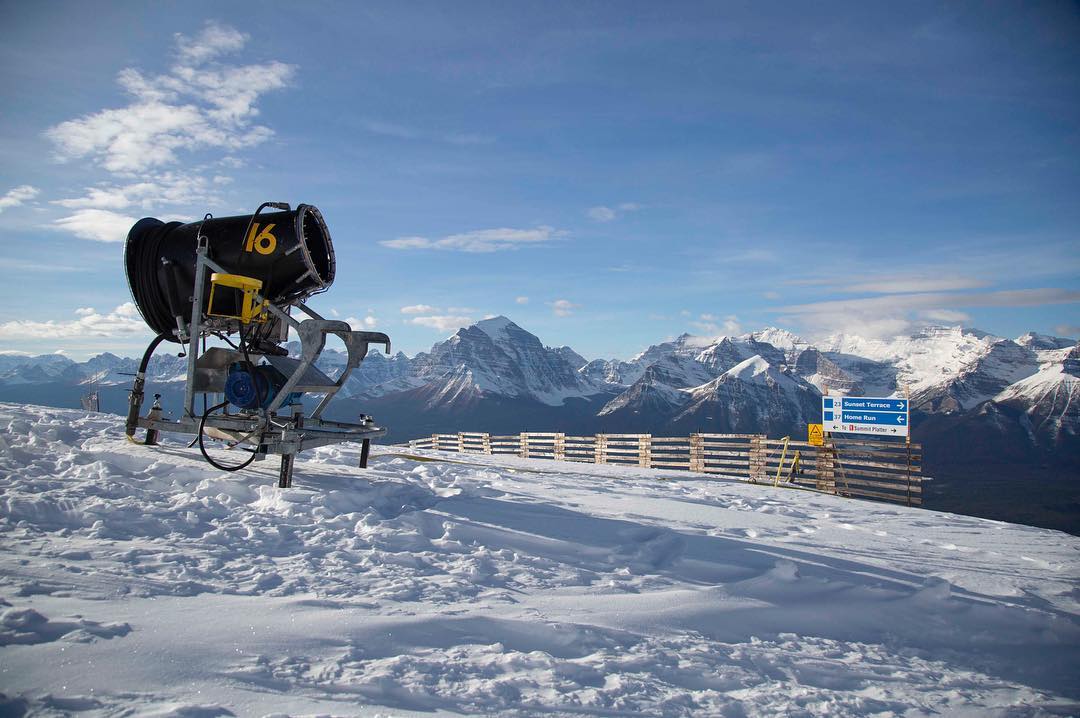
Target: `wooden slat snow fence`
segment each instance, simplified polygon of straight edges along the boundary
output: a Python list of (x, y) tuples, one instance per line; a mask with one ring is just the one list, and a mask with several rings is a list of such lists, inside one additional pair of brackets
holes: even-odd
[(791, 483), (843, 496), (875, 499), (910, 505), (921, 505), (921, 445), (864, 439), (829, 438), (821, 448), (799, 441), (788, 441), (785, 455), (783, 440), (752, 434), (718, 434), (696, 433), (686, 437), (657, 437), (650, 434), (603, 434), (589, 436), (528, 432), (511, 435), (495, 435), (477, 432), (462, 432), (455, 434), (436, 434), (408, 442), (411, 449), (431, 449), (470, 454), (512, 455), (524, 458), (542, 458), (576, 462), (636, 466), (646, 468), (679, 469), (762, 483), (774, 483), (779, 469), (781, 482), (786, 484), (794, 452), (800, 453), (801, 472), (792, 477)]

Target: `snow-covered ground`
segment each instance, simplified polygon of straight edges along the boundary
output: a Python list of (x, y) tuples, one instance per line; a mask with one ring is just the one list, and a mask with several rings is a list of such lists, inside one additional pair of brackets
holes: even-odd
[(297, 464), (294, 489), (275, 489), (276, 460), (235, 476), (215, 471), (177, 438), (156, 449), (126, 443), (118, 417), (0, 403), (0, 714), (78, 715), (620, 715), (1027, 715), (1080, 713), (1080, 540), (1062, 533), (960, 516), (662, 471), (436, 453), (424, 462), (381, 447), (366, 472), (356, 469), (357, 447), (313, 451)]

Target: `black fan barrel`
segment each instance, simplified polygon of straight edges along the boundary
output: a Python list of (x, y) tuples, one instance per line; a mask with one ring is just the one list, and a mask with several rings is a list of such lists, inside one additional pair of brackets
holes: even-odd
[[(134, 301), (147, 324), (156, 333), (176, 341), (177, 314), (190, 323), (195, 283), (197, 238), (200, 231), (207, 241), (208, 256), (228, 273), (256, 278), (263, 281), (262, 296), (278, 304), (290, 304), (327, 289), (334, 281), (335, 259), (331, 238), (321, 214), (314, 206), (301, 204), (293, 210), (261, 212), (254, 215), (214, 218), (189, 223), (165, 222), (152, 218), (141, 219), (130, 229), (125, 246), (125, 264), (128, 281)], [(214, 301), (214, 314), (229, 314), (237, 311), (234, 292), (222, 292)], [(209, 299), (209, 271), (203, 293), (204, 313)]]

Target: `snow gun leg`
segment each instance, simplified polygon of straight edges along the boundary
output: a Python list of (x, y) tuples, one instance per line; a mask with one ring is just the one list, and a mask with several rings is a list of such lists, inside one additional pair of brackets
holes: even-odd
[(362, 442), (359, 468), (364, 469), (368, 468), (368, 463), (370, 448), (370, 439), (364, 439)]
[[(282, 455), (279, 476), (278, 488), (290, 488), (292, 483), (292, 475), (295, 458), (295, 453), (285, 451)], [(292, 405), (293, 414), (292, 423), (294, 429), (299, 430), (303, 428), (304, 424), (304, 410), (302, 405), (298, 402)]]
[(278, 486), (280, 488), (290, 488), (292, 481), (292, 474), (295, 456), (294, 454), (283, 454), (281, 458)]

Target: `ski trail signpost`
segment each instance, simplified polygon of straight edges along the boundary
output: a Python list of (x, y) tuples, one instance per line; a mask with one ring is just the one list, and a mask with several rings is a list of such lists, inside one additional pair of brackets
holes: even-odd
[(908, 438), (909, 434), (909, 399), (858, 397), (844, 397), (822, 396), (822, 423), (825, 432), (869, 434), (881, 436)]

